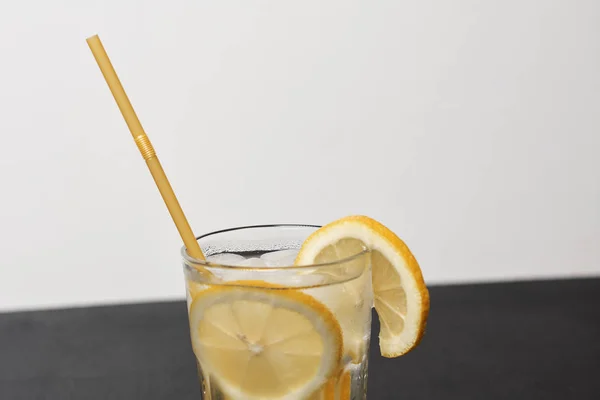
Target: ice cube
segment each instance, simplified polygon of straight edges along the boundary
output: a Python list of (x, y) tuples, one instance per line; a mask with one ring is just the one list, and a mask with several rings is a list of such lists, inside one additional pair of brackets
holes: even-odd
[(289, 249), (287, 250), (283, 250), (270, 252), (264, 254), (260, 257), (266, 265), (271, 267), (284, 266), (292, 266), (298, 253), (298, 249)]
[(265, 267), (269, 266), (265, 263), (265, 261), (260, 258), (253, 257), (255, 258), (249, 258), (242, 261), (239, 261), (234, 265), (242, 267)]
[(245, 257), (237, 254), (229, 253), (221, 253), (206, 257), (207, 261), (212, 263), (224, 265), (236, 265), (241, 262), (245, 260)]

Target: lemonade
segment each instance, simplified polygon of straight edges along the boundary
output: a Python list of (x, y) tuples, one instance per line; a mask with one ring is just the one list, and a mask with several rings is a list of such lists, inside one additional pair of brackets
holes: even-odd
[(380, 320), (379, 348), (384, 357), (398, 357), (412, 350), (423, 337), (429, 309), (429, 296), (419, 265), (404, 242), (379, 222), (364, 216), (350, 216), (333, 222), (321, 228), (313, 226), (273, 225), (230, 229), (206, 235), (197, 241), (159, 161), (154, 149), (135, 113), (98, 36), (87, 38), (88, 43), (185, 245), (183, 252), (191, 341), (197, 361), (204, 399), (258, 400), (333, 399), (366, 399), (367, 357), (370, 339), (370, 313), (373, 305)]
[(368, 354), (370, 341), (371, 309), (375, 306), (382, 322), (380, 345), (383, 355), (391, 357), (403, 354), (416, 345), (422, 336), (428, 307), (428, 296), (418, 269), (415, 273), (410, 257), (402, 257), (403, 248), (397, 242), (385, 238), (388, 233), (368, 224), (369, 220), (358, 220), (347, 223), (323, 227), (292, 225), (247, 227), (218, 232), (201, 237), (199, 241), (207, 260), (193, 259), (183, 252), (192, 347), (196, 356), (204, 399), (256, 400), (283, 399), (335, 400), (366, 399)]

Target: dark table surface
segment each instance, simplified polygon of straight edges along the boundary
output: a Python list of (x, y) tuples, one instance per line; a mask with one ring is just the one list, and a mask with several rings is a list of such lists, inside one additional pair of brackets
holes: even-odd
[[(431, 309), (427, 335), (418, 348), (402, 358), (389, 360), (378, 355), (377, 339), (372, 342), (368, 397), (373, 400), (435, 399), (600, 399), (600, 279), (578, 279), (574, 280), (431, 287)], [(189, 342), (186, 308), (184, 301), (0, 314), (0, 400), (86, 399), (200, 399), (194, 360)], [(380, 327), (374, 322), (374, 338)]]

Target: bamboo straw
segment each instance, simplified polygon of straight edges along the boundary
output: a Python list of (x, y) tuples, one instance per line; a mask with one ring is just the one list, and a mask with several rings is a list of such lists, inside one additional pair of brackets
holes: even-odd
[(183, 241), (189, 255), (197, 259), (204, 260), (205, 258), (167, 178), (154, 149), (141, 124), (127, 96), (103, 46), (97, 34), (86, 40), (107, 83), (140, 152), (146, 163)]

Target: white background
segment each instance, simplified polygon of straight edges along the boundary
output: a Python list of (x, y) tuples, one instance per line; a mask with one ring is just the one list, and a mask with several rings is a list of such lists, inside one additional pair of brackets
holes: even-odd
[(235, 225), (277, 222), (324, 223), (347, 214), (362, 213), (380, 219), (407, 241), (419, 260), (429, 283), (592, 275), (600, 274), (600, 3), (596, 0), (386, 1), (130, 0), (0, 2), (0, 310), (177, 298), (184, 296), (179, 256), (180, 239), (85, 42), (85, 37), (99, 33), (197, 234)]

